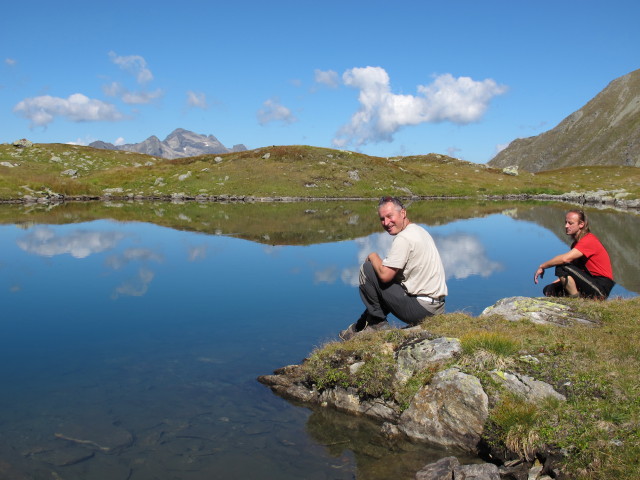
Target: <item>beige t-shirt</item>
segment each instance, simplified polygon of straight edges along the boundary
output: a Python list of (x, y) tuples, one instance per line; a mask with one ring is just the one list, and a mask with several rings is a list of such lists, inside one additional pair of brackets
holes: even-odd
[(398, 279), (410, 295), (426, 295), (436, 298), (448, 294), (444, 268), (439, 253), (431, 236), (425, 229), (415, 224), (411, 223), (395, 236), (390, 250), (382, 263), (386, 266), (399, 269)]

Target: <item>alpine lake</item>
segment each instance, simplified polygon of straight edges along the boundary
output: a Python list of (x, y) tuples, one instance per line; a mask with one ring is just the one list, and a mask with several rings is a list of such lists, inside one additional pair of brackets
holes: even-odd
[[(371, 250), (384, 255), (393, 239), (380, 228), (374, 201), (336, 201), (260, 203), (133, 202), (0, 205), (0, 383), (0, 478), (69, 480), (234, 479), (412, 479), (423, 465), (458, 452), (410, 443), (388, 446), (374, 422), (328, 409), (314, 409), (284, 401), (255, 379), (287, 364), (298, 363), (317, 346), (337, 339), (338, 332), (357, 319), (363, 309), (357, 288), (359, 266)], [(449, 290), (446, 309), (477, 315), (503, 297), (541, 295), (543, 285), (552, 280), (552, 270), (538, 286), (532, 281), (539, 263), (569, 249), (564, 230), (564, 213), (573, 205), (552, 203), (448, 201), (416, 201), (407, 205), (409, 219), (427, 228), (434, 238), (444, 262)], [(640, 293), (640, 217), (637, 213), (586, 208), (593, 229), (610, 253), (617, 282), (611, 297), (632, 297)]]

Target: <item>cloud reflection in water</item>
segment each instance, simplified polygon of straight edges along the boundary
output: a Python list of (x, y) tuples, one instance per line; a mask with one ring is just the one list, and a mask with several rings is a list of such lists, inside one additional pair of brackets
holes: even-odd
[[(483, 277), (489, 277), (495, 272), (503, 269), (503, 264), (488, 259), (484, 247), (478, 236), (466, 233), (456, 233), (448, 235), (431, 234), (441, 255), (447, 278), (463, 279), (473, 275), (479, 275)], [(361, 238), (355, 240), (358, 250), (358, 265), (342, 269), (340, 277), (344, 283), (353, 286), (358, 286), (359, 278), (359, 268), (370, 252), (377, 252), (383, 257), (390, 248), (393, 240), (392, 236), (385, 233), (380, 233)], [(316, 279), (320, 278), (317, 273)]]
[(69, 254), (76, 258), (85, 258), (90, 255), (115, 248), (117, 244), (125, 235), (118, 232), (106, 232), (78, 230), (66, 235), (58, 235), (53, 229), (46, 227), (39, 227), (30, 232), (22, 238), (17, 240), (17, 245), (23, 250), (29, 253), (49, 257), (58, 255)]

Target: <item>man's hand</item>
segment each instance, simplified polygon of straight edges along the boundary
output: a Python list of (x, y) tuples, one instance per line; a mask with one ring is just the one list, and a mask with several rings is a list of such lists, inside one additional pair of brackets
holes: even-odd
[(534, 283), (537, 284), (538, 282), (538, 278), (543, 278), (544, 274), (544, 269), (541, 267), (539, 267), (535, 273), (534, 276)]

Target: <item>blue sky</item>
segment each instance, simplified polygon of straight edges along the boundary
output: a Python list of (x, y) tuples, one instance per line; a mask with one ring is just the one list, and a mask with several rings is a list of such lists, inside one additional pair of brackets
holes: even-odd
[(486, 162), (515, 138), (533, 136), (550, 129), (601, 91), (611, 81), (640, 67), (640, 3), (635, 0), (585, 1), (358, 1), (204, 1), (160, 2), (115, 0), (108, 2), (24, 0), (13, 4), (0, 20), (0, 143), (27, 137), (34, 142), (87, 144), (97, 139), (114, 143), (137, 143), (154, 134), (162, 140), (177, 127), (217, 137), (227, 147), (243, 142), (248, 148), (300, 144), (352, 150), (383, 156), (441, 153), (479, 163)]

